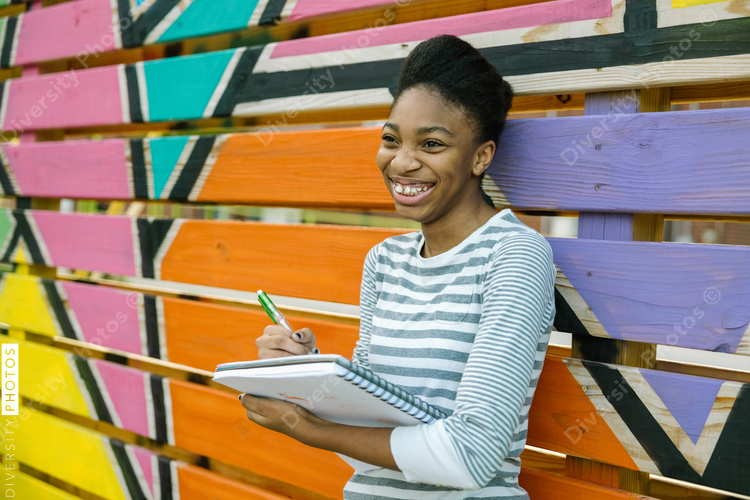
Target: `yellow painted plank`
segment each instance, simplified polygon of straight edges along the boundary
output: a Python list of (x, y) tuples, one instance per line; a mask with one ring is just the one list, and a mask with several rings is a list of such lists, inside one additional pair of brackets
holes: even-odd
[(52, 336), (58, 334), (56, 323), (51, 314), (39, 278), (33, 276), (5, 273), (2, 288), (0, 292), (0, 321), (15, 326), (21, 326), (26, 330), (34, 333)]
[(19, 347), (19, 387), (21, 395), (38, 403), (52, 406), (91, 418), (96, 418), (90, 411), (79, 388), (71, 364), (74, 356), (63, 351), (34, 343), (20, 340), (3, 338), (2, 343), (17, 343)]
[(14, 423), (3, 427), (3, 432), (11, 431), (15, 432), (16, 442), (16, 459), (40, 471), (62, 479), (94, 494), (110, 500), (126, 500), (105, 447), (105, 437), (40, 411), (21, 410), (20, 415), (11, 419)]
[(681, 8), (707, 4), (724, 2), (727, 0), (672, 0), (672, 8)]
[[(50, 485), (31, 476), (21, 473), (16, 473), (16, 484), (12, 489), (15, 494), (15, 498), (20, 499), (55, 500), (80, 500), (80, 498)], [(7, 496), (8, 487), (5, 487)]]

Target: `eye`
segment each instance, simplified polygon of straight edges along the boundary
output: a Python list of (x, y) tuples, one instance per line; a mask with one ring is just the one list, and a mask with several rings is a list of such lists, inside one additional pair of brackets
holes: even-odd
[(425, 147), (430, 148), (442, 147), (444, 144), (438, 141), (430, 139), (425, 142)]
[(392, 136), (388, 134), (384, 134), (382, 137), (383, 142), (386, 143), (393, 144), (397, 144), (398, 141)]

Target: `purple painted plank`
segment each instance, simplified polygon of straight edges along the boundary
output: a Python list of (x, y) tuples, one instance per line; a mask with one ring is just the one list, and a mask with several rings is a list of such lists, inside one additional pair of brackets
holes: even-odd
[[(707, 245), (680, 243), (583, 240), (567, 238), (548, 238), (554, 254), (554, 261), (575, 288), (610, 335), (614, 338), (724, 352), (735, 353), (748, 326), (747, 320), (741, 324), (737, 318), (749, 318), (750, 305), (750, 248), (737, 246)], [(733, 321), (726, 320), (728, 314)]]
[(644, 369), (639, 369), (641, 374), (661, 400), (694, 444), (697, 444), (714, 403), (724, 381), (720, 380)]
[(508, 123), (489, 174), (515, 209), (538, 209), (584, 211), (746, 215), (750, 213), (750, 108), (726, 109), (614, 115), (515, 120)]

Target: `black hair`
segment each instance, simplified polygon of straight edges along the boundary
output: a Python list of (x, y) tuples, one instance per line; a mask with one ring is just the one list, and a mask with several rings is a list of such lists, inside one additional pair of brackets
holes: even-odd
[(453, 35), (441, 35), (419, 43), (404, 61), (400, 71), (396, 93), (394, 97), (393, 107), (404, 92), (414, 87), (422, 86), (431, 91), (435, 92), (448, 102), (462, 108), (469, 118), (474, 121), (476, 140), (481, 143), (491, 140), (496, 143), (504, 127), (507, 115), (512, 103), (513, 93), (511, 85), (505, 81), (494, 66), (475, 48), (467, 42)]

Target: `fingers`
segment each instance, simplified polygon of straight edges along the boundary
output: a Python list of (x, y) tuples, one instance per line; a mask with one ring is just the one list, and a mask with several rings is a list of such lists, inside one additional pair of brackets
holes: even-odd
[(264, 334), (256, 340), (256, 346), (258, 350), (259, 359), (263, 359), (312, 354), (316, 354), (320, 352), (315, 345), (315, 335), (309, 328), (305, 328), (292, 332), (281, 326), (277, 325), (269, 325), (264, 330)]
[(256, 340), (256, 346), (258, 349), (258, 354), (260, 359), (311, 354), (315, 348), (314, 345), (306, 344), (301, 344), (295, 341), (291, 338), (291, 332), (287, 332), (290, 336), (274, 335), (265, 334)]
[(297, 343), (306, 345), (309, 351), (317, 355), (320, 351), (315, 345), (315, 336), (313, 332), (308, 328), (303, 328), (298, 330), (293, 333), (292, 338)]

